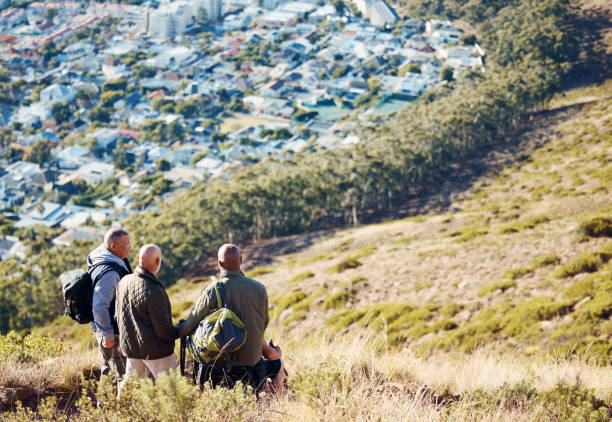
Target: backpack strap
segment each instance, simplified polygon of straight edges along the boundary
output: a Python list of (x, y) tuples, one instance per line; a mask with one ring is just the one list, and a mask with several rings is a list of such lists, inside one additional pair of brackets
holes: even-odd
[(110, 266), (110, 268), (97, 275), (95, 279), (92, 277), (92, 289), (94, 289), (98, 281), (102, 276), (108, 272), (112, 271), (116, 271), (121, 278), (126, 275), (131, 273), (116, 263), (109, 261), (103, 261), (88, 267), (87, 272), (89, 273), (90, 279), (93, 272), (97, 267), (101, 266), (106, 265)]
[(227, 303), (224, 290), (224, 286), (222, 281), (217, 279), (215, 276), (212, 276), (211, 279), (213, 282), (213, 286), (215, 290), (217, 302), (217, 309), (224, 307), (222, 308), (227, 308)]
[(219, 304), (223, 305), (219, 307), (228, 308), (224, 290), (224, 285), (221, 281), (217, 281), (219, 282), (215, 283), (215, 288), (217, 296), (217, 304)]

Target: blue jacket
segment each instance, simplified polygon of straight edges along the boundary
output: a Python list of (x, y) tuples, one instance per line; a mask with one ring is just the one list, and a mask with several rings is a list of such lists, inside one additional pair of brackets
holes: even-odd
[[(90, 325), (94, 331), (98, 331), (105, 340), (113, 340), (118, 332), (117, 325), (114, 314), (116, 290), (120, 279), (124, 276), (133, 272), (127, 259), (122, 260), (115, 255), (102, 244), (90, 253), (87, 259), (87, 266), (90, 267), (97, 264), (105, 262), (111, 263), (116, 265), (99, 265), (90, 274), (94, 287), (92, 301), (92, 305), (93, 321)], [(121, 273), (117, 270), (117, 266), (122, 269)]]

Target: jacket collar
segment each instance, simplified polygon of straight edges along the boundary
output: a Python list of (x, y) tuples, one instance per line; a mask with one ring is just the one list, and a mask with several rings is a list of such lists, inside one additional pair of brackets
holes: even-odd
[(138, 265), (135, 270), (134, 272), (139, 276), (146, 279), (159, 284), (161, 285), (161, 283), (156, 277), (156, 276), (146, 269), (139, 265)]
[(220, 273), (219, 277), (220, 279), (229, 278), (233, 278), (242, 276), (246, 275), (242, 271), (238, 269), (239, 270), (222, 270)]

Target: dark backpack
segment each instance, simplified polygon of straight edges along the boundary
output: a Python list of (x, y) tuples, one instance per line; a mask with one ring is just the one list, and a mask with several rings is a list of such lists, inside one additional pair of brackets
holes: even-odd
[(96, 282), (105, 273), (112, 270), (116, 270), (121, 276), (127, 272), (117, 264), (112, 262), (102, 262), (89, 267), (87, 271), (80, 269), (72, 270), (62, 274), (59, 279), (62, 290), (65, 310), (64, 315), (68, 315), (74, 320), (81, 324), (89, 323), (93, 321), (92, 305), (93, 293), (95, 286), (94, 280), (91, 279), (91, 274), (96, 267), (103, 265), (109, 265), (111, 268), (96, 277)]

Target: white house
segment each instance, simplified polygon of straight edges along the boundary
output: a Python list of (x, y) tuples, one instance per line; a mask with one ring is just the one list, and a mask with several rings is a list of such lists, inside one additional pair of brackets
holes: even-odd
[(87, 136), (90, 138), (94, 138), (99, 148), (107, 149), (114, 141), (115, 143), (120, 136), (120, 133), (118, 129), (108, 128), (101, 128)]
[(99, 161), (92, 161), (82, 166), (77, 170), (76, 174), (78, 178), (85, 180), (88, 184), (93, 185), (102, 182), (112, 176), (114, 172), (114, 165)]
[(65, 85), (53, 84), (40, 91), (40, 101), (44, 103), (50, 104), (60, 102), (69, 102), (73, 101), (76, 96), (76, 91), (73, 87)]
[(87, 148), (80, 146), (76, 145), (68, 147), (61, 151), (56, 155), (56, 159), (59, 168), (64, 169), (75, 169), (77, 168), (86, 161), (87, 161), (85, 156), (90, 153)]
[(22, 207), (20, 219), (15, 225), (15, 227), (27, 227), (40, 224), (48, 227), (52, 227), (58, 224), (65, 219), (70, 216), (70, 211), (65, 207), (60, 204), (46, 201), (41, 203), (33, 202)]
[(57, 246), (70, 246), (74, 241), (81, 240), (94, 241), (98, 240), (102, 238), (104, 233), (100, 229), (93, 227), (89, 227), (78, 227), (72, 228), (63, 233), (52, 240), (52, 243)]

